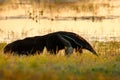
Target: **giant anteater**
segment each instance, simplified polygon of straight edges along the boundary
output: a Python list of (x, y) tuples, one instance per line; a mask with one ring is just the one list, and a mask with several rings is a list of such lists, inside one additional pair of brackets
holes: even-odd
[(57, 54), (59, 50), (64, 49), (65, 49), (65, 54), (68, 55), (72, 53), (73, 53), (73, 49), (75, 49), (75, 50), (80, 52), (81, 53), (82, 53), (82, 49), (86, 49), (90, 51), (94, 54), (97, 55), (96, 51), (95, 51), (89, 43), (83, 38), (77, 34), (72, 32), (60, 31), (56, 32), (55, 32), (47, 34), (42, 36), (28, 37), (24, 39), (20, 40), (17, 40), (13, 42), (8, 44), (9, 45), (6, 45), (4, 49), (4, 53), (9, 53), (7, 52), (13, 53), (20, 54), (18, 55), (24, 54), (28, 55), (31, 54), (35, 54), (37, 52), (41, 53), (41, 51), (42, 53), (45, 46), (48, 49), (46, 50), (53, 54)]

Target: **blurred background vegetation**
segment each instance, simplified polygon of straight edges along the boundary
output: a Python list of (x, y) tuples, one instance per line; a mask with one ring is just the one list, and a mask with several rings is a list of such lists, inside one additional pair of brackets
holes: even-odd
[[(99, 8), (98, 7), (100, 4), (101, 7), (101, 5), (105, 7), (111, 6), (106, 3), (111, 1), (113, 0), (0, 0), (0, 11), (4, 9), (9, 8), (15, 9), (20, 7), (23, 6), (25, 6), (23, 7), (30, 5), (28, 6), (36, 7), (41, 8), (39, 7), (50, 8), (58, 8), (56, 9), (60, 8), (64, 8), (69, 7), (69, 9), (77, 10), (78, 11), (82, 9), (82, 10), (87, 11), (89, 10), (90, 11), (95, 8)], [(95, 3), (99, 3), (99, 4), (98, 6), (98, 4)]]
[[(118, 0), (0, 0), (0, 20), (6, 20), (10, 19), (11, 21), (14, 19), (26, 19), (26, 22), (27, 22), (28, 19), (32, 19), (34, 21), (38, 23), (43, 23), (42, 21), (46, 20), (57, 21), (72, 20), (76, 21), (81, 20), (89, 20), (93, 22), (102, 22), (104, 20), (119, 18), (119, 12), (116, 11), (120, 11), (120, 9), (116, 9), (113, 12), (114, 8), (120, 7), (120, 4), (118, 6), (113, 2), (120, 3), (118, 2), (115, 1), (120, 1)], [(24, 29), (21, 33), (25, 35), (29, 32), (31, 32), (28, 30), (27, 29), (25, 33)], [(8, 31), (7, 33), (11, 35), (11, 34), (15, 34), (14, 31)], [(3, 32), (3, 28), (0, 30), (2, 34)], [(116, 30), (112, 30), (113, 32)], [(14, 20), (13, 22), (14, 23), (15, 25)], [(2, 26), (5, 27), (5, 25)], [(48, 30), (51, 31), (51, 30), (52, 29)], [(20, 20), (19, 22), (21, 22)], [(24, 23), (26, 24), (28, 23)], [(27, 25), (23, 25), (25, 26)], [(43, 30), (42, 28), (41, 30)], [(46, 25), (46, 22), (45, 23)], [(102, 25), (103, 27), (103, 24)], [(40, 26), (41, 28), (41, 25)]]
[[(61, 16), (60, 13), (65, 12), (70, 13), (68, 14), (74, 13), (74, 16), (77, 17), (76, 13), (80, 13), (84, 14), (88, 13), (92, 14), (89, 16), (98, 16), (100, 13), (99, 9), (100, 10), (104, 8), (108, 13), (111, 11), (112, 11), (113, 7), (110, 2), (115, 1), (113, 0), (0, 0), (0, 11), (4, 11), (12, 9), (17, 9), (21, 8), (24, 9), (25, 13), (25, 15), (29, 16), (30, 18), (35, 19), (36, 17), (36, 20), (34, 21), (38, 22), (38, 17), (42, 16), (51, 15), (49, 16), (53, 18), (57, 18), (59, 14), (59, 16)], [(104, 18), (103, 16), (102, 14), (102, 18)], [(100, 18), (101, 20), (101, 17)]]

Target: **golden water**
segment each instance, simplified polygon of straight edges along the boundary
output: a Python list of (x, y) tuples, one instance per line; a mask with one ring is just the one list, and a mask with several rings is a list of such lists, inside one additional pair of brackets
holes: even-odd
[[(21, 8), (14, 10), (9, 10), (1, 12), (0, 16), (3, 16), (5, 19), (2, 19), (0, 21), (0, 40), (1, 42), (5, 41), (9, 42), (17, 39), (24, 38), (29, 36), (42, 35), (52, 32), (59, 31), (71, 31), (76, 33), (91, 41), (95, 40), (102, 41), (119, 40), (120, 40), (120, 6), (120, 0), (119, 2), (113, 3), (111, 4), (116, 4), (117, 7), (116, 7), (109, 12), (104, 9), (100, 8), (99, 12), (100, 13), (96, 15), (99, 16), (105, 16), (103, 17), (112, 16), (116, 18), (112, 19), (104, 19), (101, 21), (97, 21), (93, 22), (90, 20), (81, 20), (83, 19), (75, 20), (53, 20), (53, 21), (46, 19), (40, 19), (38, 23), (37, 23), (31, 19), (25, 18), (27, 19), (6, 19), (8, 17), (11, 16), (23, 15), (26, 14), (24, 9), (22, 8)], [(88, 13), (77, 13), (70, 11), (64, 11), (59, 14), (59, 13), (52, 14), (53, 17), (53, 15), (62, 16), (67, 16), (65, 17), (74, 16), (87, 16), (92, 14)], [(51, 15), (46, 15), (49, 17), (51, 17)]]

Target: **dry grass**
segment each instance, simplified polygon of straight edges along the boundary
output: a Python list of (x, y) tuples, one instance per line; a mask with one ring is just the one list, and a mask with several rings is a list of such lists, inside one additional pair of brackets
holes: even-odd
[[(4, 54), (3, 55), (2, 50), (5, 45), (6, 44), (0, 44), (1, 45), (0, 60), (0, 80), (34, 80), (57, 80), (81, 80), (79, 79), (86, 80), (119, 80), (120, 76), (119, 77), (120, 71), (120, 48), (120, 42), (93, 42), (93, 44), (95, 47), (95, 48), (99, 55), (99, 57), (97, 57), (91, 54), (88, 51), (84, 50), (84, 52), (81, 56), (80, 54), (76, 55), (76, 53), (75, 53), (69, 57), (57, 55), (46, 55), (40, 54), (42, 55), (26, 56), (14, 56), (10, 54)], [(44, 54), (46, 52), (45, 50)]]

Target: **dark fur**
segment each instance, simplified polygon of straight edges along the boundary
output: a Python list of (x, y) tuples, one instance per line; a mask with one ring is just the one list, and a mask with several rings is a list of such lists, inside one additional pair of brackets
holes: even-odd
[(33, 54), (37, 51), (39, 52), (43, 52), (44, 47), (46, 47), (49, 52), (54, 54), (58, 53), (58, 51), (62, 49), (66, 49), (66, 54), (71, 54), (73, 50), (72, 48), (76, 49), (76, 51), (80, 51), (78, 52), (82, 53), (82, 49), (86, 49), (90, 51), (94, 54), (97, 55), (97, 54), (90, 44), (83, 38), (76, 34), (72, 32), (59, 31), (59, 32), (50, 33), (42, 36), (29, 37), (22, 40), (18, 40), (11, 43), (7, 45), (4, 49), (4, 53), (11, 52), (9, 53), (25, 54), (30, 55), (28, 54)]

